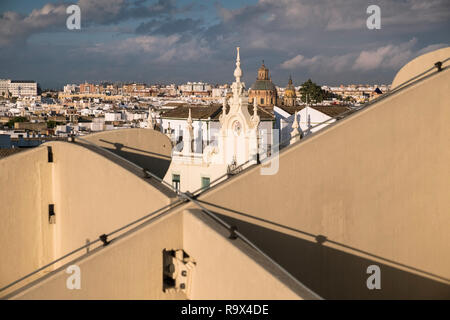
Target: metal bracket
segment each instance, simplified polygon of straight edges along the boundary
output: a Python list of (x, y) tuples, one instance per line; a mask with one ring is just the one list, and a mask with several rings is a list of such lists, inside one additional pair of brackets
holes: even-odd
[(233, 225), (234, 226), (232, 226), (229, 228), (230, 234), (228, 238), (232, 240), (238, 239), (237, 238), (237, 236), (235, 232), (237, 231), (237, 227)]
[(144, 174), (144, 179), (148, 179), (153, 177), (148, 173), (149, 171), (149, 170), (145, 168), (142, 169)]
[(99, 239), (103, 242), (103, 246), (109, 245), (108, 244), (112, 241), (107, 241), (107, 237), (109, 237), (105, 234), (103, 234), (99, 236)]

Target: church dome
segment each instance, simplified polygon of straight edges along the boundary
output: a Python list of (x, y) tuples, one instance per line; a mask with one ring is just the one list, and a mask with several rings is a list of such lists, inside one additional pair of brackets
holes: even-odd
[(269, 80), (269, 69), (265, 67), (264, 62), (264, 60), (263, 59), (261, 67), (258, 70), (257, 80)]
[(258, 70), (257, 79), (255, 83), (251, 86), (251, 90), (264, 90), (275, 91), (276, 93), (276, 88), (272, 82), (269, 77), (269, 70), (265, 65), (263, 59), (261, 67)]
[(272, 82), (271, 80), (256, 80), (255, 83), (252, 84), (251, 89), (252, 90), (263, 90), (276, 91), (276, 87), (275, 86)]
[(264, 62), (263, 60), (261, 67), (258, 69), (258, 72), (265, 72), (267, 71), (268, 73), (268, 68), (265, 67)]
[(249, 90), (249, 97), (250, 101), (256, 101), (261, 106), (274, 106), (277, 102), (277, 90), (275, 86), (272, 82), (269, 76), (269, 69), (265, 66), (263, 61), (261, 66), (258, 70), (257, 79), (252, 85)]
[(294, 98), (296, 97), (295, 88), (292, 81), (292, 79), (290, 76), (288, 84), (285, 90), (284, 94), (286, 98)]

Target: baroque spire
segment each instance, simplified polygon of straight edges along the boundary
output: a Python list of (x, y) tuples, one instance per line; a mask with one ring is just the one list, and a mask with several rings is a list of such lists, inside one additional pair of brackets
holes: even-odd
[(241, 69), (240, 66), (240, 51), (239, 53), (240, 47), (237, 47), (237, 54), (236, 63), (236, 67), (234, 71), (234, 75), (236, 79), (236, 82), (239, 83), (241, 78), (243, 74)]

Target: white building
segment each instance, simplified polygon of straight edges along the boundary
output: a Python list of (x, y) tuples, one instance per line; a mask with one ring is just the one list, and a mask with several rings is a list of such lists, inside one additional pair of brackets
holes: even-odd
[(182, 95), (191, 95), (201, 93), (206, 93), (211, 91), (213, 87), (209, 84), (201, 82), (188, 82), (185, 84), (183, 84), (179, 86), (180, 92), (181, 90)]
[(118, 112), (106, 112), (105, 115), (105, 121), (111, 121), (109, 122), (118, 121), (122, 121), (122, 113)]
[(217, 98), (226, 97), (227, 95), (227, 94), (231, 92), (231, 88), (225, 87), (220, 87), (216, 88), (213, 88), (212, 91), (212, 96), (213, 98)]
[(9, 87), (11, 82), (11, 80), (7, 79), (0, 79), (0, 96), (4, 96), (6, 97), (9, 91)]
[(65, 85), (63, 89), (64, 91), (64, 93), (68, 94), (72, 94), (76, 92), (77, 92), (77, 87), (79, 87), (75, 84), (69, 84)]
[(224, 106), (216, 105), (204, 107), (179, 107), (164, 114), (156, 120), (157, 126), (175, 142), (172, 154), (172, 162), (165, 176), (164, 180), (182, 191), (194, 191), (203, 187), (208, 187), (210, 182), (225, 174), (240, 164), (251, 165), (257, 161), (259, 152), (266, 152), (268, 140), (271, 145), (273, 140), (272, 131), (274, 118), (272, 114), (255, 105), (249, 106), (247, 93), (245, 89), (245, 84), (241, 82), (242, 72), (240, 65), (239, 47), (237, 50), (236, 68), (234, 72), (235, 81), (232, 85), (233, 96), (229, 99), (224, 99)]
[(11, 94), (12, 97), (33, 97), (37, 96), (37, 82), (33, 81), (11, 80), (10, 84), (9, 85), (9, 90)]
[(276, 123), (275, 127), (280, 130), (280, 144), (284, 146), (288, 145), (291, 137), (292, 127), (295, 115), (297, 115), (298, 129), (302, 137), (322, 129), (335, 121), (334, 117), (345, 114), (348, 115), (351, 110), (348, 106), (300, 106), (292, 107), (280, 106), (282, 107), (274, 106), (274, 112)]

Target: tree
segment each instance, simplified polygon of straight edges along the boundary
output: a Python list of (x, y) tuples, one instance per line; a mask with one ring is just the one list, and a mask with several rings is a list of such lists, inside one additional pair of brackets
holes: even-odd
[(310, 102), (319, 103), (323, 101), (325, 96), (326, 95), (324, 90), (322, 90), (320, 86), (319, 86), (310, 79), (307, 80), (307, 81), (302, 84), (300, 90), (301, 98), (302, 102)]
[(48, 120), (47, 123), (47, 128), (48, 128), (52, 129), (56, 127), (57, 123), (56, 121), (52, 120)]
[(9, 120), (7, 124), (5, 125), (10, 128), (14, 128), (14, 124), (17, 122), (26, 122), (28, 118), (22, 117), (18, 116), (20, 117), (15, 117)]

